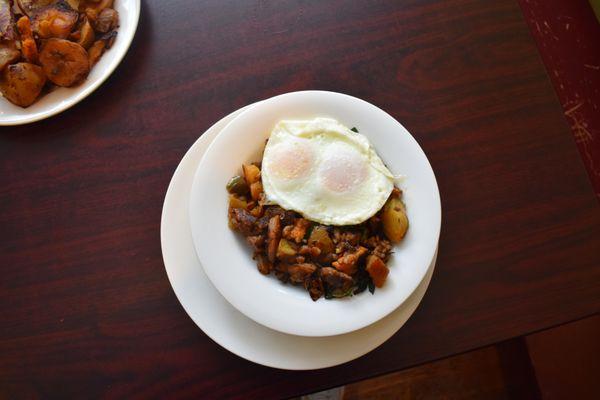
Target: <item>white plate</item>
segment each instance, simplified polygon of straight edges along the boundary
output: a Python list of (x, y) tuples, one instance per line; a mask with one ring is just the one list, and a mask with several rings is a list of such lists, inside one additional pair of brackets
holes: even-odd
[(207, 335), (224, 348), (241, 357), (256, 363), (276, 368), (295, 370), (318, 369), (345, 363), (361, 356), (378, 347), (395, 333), (413, 313), (425, 293), (435, 266), (435, 259), (423, 281), (403, 305), (385, 318), (366, 328), (341, 336), (317, 338), (301, 337), (284, 334), (267, 328), (254, 322), (237, 311), (220, 295), (207, 278), (196, 256), (189, 226), (188, 209), (189, 195), (195, 170), (207, 147), (223, 126), (242, 110), (238, 110), (215, 124), (201, 136), (185, 155), (172, 178), (164, 202), (161, 224), (161, 243), (166, 272), (176, 295), (188, 315)]
[(140, 0), (115, 0), (115, 8), (119, 14), (120, 25), (117, 37), (111, 49), (105, 52), (97, 64), (92, 68), (88, 77), (82, 84), (72, 88), (57, 88), (51, 92), (41, 96), (36, 103), (27, 108), (21, 108), (11, 103), (0, 95), (0, 125), (17, 125), (29, 123), (50, 117), (67, 109), (78, 103), (90, 94), (106, 80), (118, 65), (126, 53), (133, 39), (138, 23), (140, 11)]
[[(303, 336), (324, 336), (344, 334), (367, 326), (384, 317), (402, 304), (414, 290), (424, 277), (436, 251), (441, 221), (440, 197), (434, 174), (425, 154), (414, 139), (398, 121), (377, 107), (357, 98), (333, 92), (307, 91), (286, 94), (265, 100), (246, 110), (231, 121), (212, 142), (197, 169), (192, 187), (190, 209), (190, 222), (196, 251), (208, 277), (220, 293), (238, 310), (258, 323), (281, 332)], [(377, 289), (374, 296), (367, 292), (344, 299), (312, 301), (304, 289), (280, 283), (274, 276), (265, 277), (258, 272), (249, 247), (240, 235), (229, 229), (227, 221), (228, 195), (224, 186), (231, 177), (240, 173), (240, 165), (244, 162), (260, 161), (262, 150), (272, 128), (280, 119), (305, 119), (319, 116), (335, 118), (345, 125), (358, 128), (371, 142), (392, 173), (407, 176), (402, 185), (410, 226), (406, 236), (389, 261), (390, 273), (383, 288)]]

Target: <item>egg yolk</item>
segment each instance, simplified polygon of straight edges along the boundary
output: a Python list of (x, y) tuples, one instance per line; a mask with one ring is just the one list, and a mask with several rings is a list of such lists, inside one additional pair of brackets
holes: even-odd
[(273, 149), (269, 162), (266, 166), (271, 174), (281, 179), (288, 180), (297, 179), (306, 176), (310, 171), (314, 159), (311, 147), (307, 144), (300, 142), (291, 142), (293, 143), (281, 144)]
[(346, 151), (340, 151), (335, 154), (331, 155), (323, 160), (320, 166), (319, 175), (323, 186), (333, 192), (344, 193), (349, 192), (360, 186), (366, 179), (368, 171), (361, 157), (352, 152)]

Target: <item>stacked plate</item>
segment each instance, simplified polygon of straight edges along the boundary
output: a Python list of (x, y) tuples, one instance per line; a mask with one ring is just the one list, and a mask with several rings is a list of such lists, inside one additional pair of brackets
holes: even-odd
[[(424, 295), (434, 270), (441, 220), (440, 196), (432, 169), (423, 151), (404, 127), (387, 113), (363, 100), (334, 92), (306, 91), (290, 93), (268, 99), (233, 112), (204, 132), (185, 155), (175, 172), (166, 194), (161, 221), (161, 239), (164, 262), (170, 282), (180, 302), (193, 321), (214, 341), (239, 356), (256, 363), (277, 368), (299, 370), (325, 368), (353, 360), (378, 347), (395, 333), (413, 313)], [(386, 284), (372, 295), (368, 292), (345, 299), (311, 301), (309, 296), (295, 287), (283, 285), (273, 277), (259, 275), (249, 249), (227, 225), (227, 194), (223, 186), (229, 178), (239, 172), (240, 164), (258, 160), (270, 131), (278, 120), (311, 119), (316, 117), (332, 117), (347, 126), (360, 127), (360, 133), (368, 137), (377, 152), (392, 172), (405, 177), (401, 185), (411, 226), (405, 238), (396, 248), (389, 264), (390, 272)]]

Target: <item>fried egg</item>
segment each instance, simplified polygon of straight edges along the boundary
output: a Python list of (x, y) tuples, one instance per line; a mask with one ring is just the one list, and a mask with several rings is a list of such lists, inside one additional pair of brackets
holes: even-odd
[(285, 209), (294, 210), (310, 220), (329, 225), (350, 225), (362, 223), (379, 211), (387, 200), (393, 188), (394, 178), (375, 151), (366, 137), (349, 129), (334, 119), (324, 118), (316, 118), (311, 120), (284, 120), (277, 123), (269, 138), (263, 154), (261, 174), (266, 203), (279, 205)]

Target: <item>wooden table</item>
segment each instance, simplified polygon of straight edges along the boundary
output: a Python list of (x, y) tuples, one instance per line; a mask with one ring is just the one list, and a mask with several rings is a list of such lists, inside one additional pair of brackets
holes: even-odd
[[(600, 309), (600, 210), (546, 73), (516, 0), (262, 1), (144, 1), (137, 37), (125, 60), (105, 85), (79, 105), (61, 115), (36, 124), (0, 130), (0, 316), (0, 398), (225, 398), (270, 398), (297, 395), (415, 365), (556, 325), (595, 313)], [(353, 362), (327, 370), (291, 373), (259, 366), (237, 357), (216, 345), (187, 317), (170, 288), (161, 258), (159, 229), (162, 201), (172, 173), (188, 147), (216, 120), (241, 106), (276, 94), (303, 89), (333, 90), (364, 98), (389, 112), (407, 127), (425, 150), (436, 172), (442, 198), (443, 222), (438, 263), (429, 291), (412, 319), (382, 347)]]

